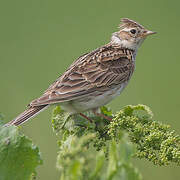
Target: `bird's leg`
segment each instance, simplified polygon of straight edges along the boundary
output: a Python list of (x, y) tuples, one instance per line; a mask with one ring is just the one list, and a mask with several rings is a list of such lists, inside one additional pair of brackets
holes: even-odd
[(80, 114), (83, 118), (87, 119), (91, 124), (93, 122), (92, 119), (91, 119), (82, 113), (79, 113), (79, 116)]
[(95, 110), (97, 109), (92, 110), (92, 111), (95, 115), (103, 118), (109, 121), (112, 121), (112, 118), (101, 113), (99, 113)]

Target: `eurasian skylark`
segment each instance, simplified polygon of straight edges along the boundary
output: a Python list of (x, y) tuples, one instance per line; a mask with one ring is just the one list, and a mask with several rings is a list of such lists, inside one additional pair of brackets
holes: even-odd
[[(135, 60), (138, 49), (147, 36), (150, 35), (155, 34), (155, 32), (150, 31), (138, 23), (134, 21), (124, 17), (121, 21), (120, 30), (112, 34), (111, 41), (107, 44), (89, 53), (85, 54), (81, 56), (76, 60), (74, 62), (65, 73), (61, 76), (46, 90), (42, 96), (34, 100), (29, 104), (27, 109), (13, 120), (6, 124), (6, 126), (11, 125), (19, 125), (25, 122), (40, 112), (45, 109), (50, 105), (56, 104), (60, 104), (62, 108), (72, 114), (79, 113), (83, 116), (82, 112), (89, 110), (93, 110), (95, 112), (96, 109), (110, 102), (114, 98), (120, 94), (127, 85), (132, 75), (135, 68)], [(99, 116), (101, 114), (95, 113)]]

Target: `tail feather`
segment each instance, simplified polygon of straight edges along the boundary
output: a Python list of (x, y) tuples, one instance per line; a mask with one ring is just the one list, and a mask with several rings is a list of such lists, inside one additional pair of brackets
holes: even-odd
[(15, 125), (16, 126), (20, 125), (27, 121), (38, 114), (42, 111), (46, 109), (48, 106), (49, 105), (42, 105), (40, 106), (30, 107), (18, 116), (13, 120), (4, 125), (5, 126)]

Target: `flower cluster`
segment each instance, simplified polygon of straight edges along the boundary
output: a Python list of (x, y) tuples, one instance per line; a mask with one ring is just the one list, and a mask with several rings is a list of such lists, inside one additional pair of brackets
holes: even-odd
[(64, 179), (68, 178), (71, 179), (77, 178), (78, 179), (99, 179), (97, 178), (105, 179), (120, 178), (124, 172), (129, 179), (140, 180), (141, 176), (137, 170), (132, 164), (130, 160), (134, 156), (147, 159), (157, 165), (168, 165), (171, 161), (179, 165), (180, 163), (180, 136), (175, 134), (175, 132), (170, 130), (169, 126), (163, 124), (153, 120), (153, 115), (151, 111), (147, 106), (144, 105), (130, 106), (125, 107), (114, 115), (113, 116), (112, 111), (105, 107), (101, 107), (101, 113), (107, 116), (111, 116), (113, 121), (108, 121), (102, 118), (96, 116), (90, 112), (86, 112), (85, 115), (92, 119), (93, 123), (90, 122), (78, 115), (70, 115), (58, 106), (53, 110), (52, 124), (54, 130), (58, 136), (59, 151), (57, 161), (57, 166), (61, 173), (61, 178)]

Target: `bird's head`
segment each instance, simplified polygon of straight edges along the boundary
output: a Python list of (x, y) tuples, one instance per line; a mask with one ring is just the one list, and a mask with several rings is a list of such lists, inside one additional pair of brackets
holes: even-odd
[(122, 18), (124, 19), (121, 19), (122, 24), (120, 26), (120, 30), (117, 32), (113, 33), (111, 38), (111, 42), (122, 47), (130, 49), (137, 50), (138, 46), (139, 48), (140, 46), (147, 36), (157, 33), (152, 31), (151, 31), (147, 29), (138, 23), (134, 21), (127, 18)]

